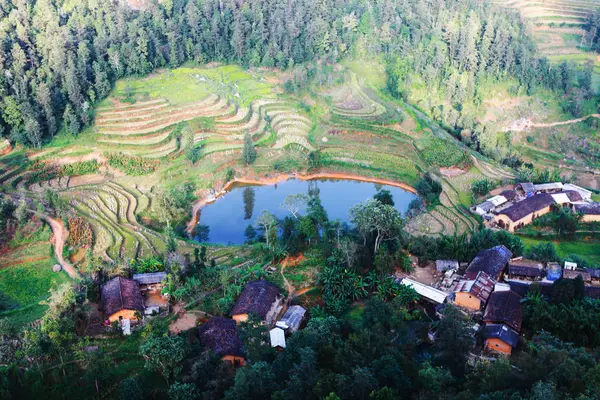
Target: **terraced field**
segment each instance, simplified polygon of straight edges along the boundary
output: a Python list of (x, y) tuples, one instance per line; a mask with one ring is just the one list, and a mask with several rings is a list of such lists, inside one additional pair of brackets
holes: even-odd
[(600, 6), (599, 2), (592, 0), (546, 0), (542, 1), (532, 0), (506, 0), (496, 2), (502, 6), (518, 10), (524, 19), (531, 22), (532, 26), (531, 32), (541, 54), (546, 56), (552, 61), (557, 62), (568, 61), (581, 64), (588, 60), (594, 61), (596, 74), (600, 76), (600, 60), (595, 53), (588, 52), (588, 44), (583, 26), (589, 13)]

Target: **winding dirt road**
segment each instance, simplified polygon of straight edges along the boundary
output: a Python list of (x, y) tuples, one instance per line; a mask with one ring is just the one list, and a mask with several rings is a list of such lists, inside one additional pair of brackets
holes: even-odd
[(528, 118), (520, 119), (509, 124), (505, 131), (521, 132), (527, 130), (531, 128), (546, 128), (577, 123), (585, 120), (589, 118), (596, 118), (600, 119), (600, 114), (590, 114), (590, 115), (583, 117), (575, 119), (563, 121), (559, 121), (550, 123), (535, 123)]

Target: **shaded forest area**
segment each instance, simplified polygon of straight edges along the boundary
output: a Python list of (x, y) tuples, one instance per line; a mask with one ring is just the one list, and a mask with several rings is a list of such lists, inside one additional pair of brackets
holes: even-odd
[[(202, 63), (215, 61), (255, 66), (298, 69), (298, 76), (310, 77), (311, 69), (306, 70), (301, 64), (316, 60), (334, 62), (344, 57), (385, 56), (390, 74), (389, 89), (399, 97), (405, 97), (412, 76), (421, 76), (430, 88), (442, 87), (452, 105), (438, 118), (454, 128), (473, 129), (475, 141), (485, 129), (475, 124), (472, 117), (461, 114), (465, 103), (480, 103), (484, 93), (478, 93), (479, 83), (489, 79), (498, 81), (510, 76), (515, 76), (528, 91), (542, 84), (562, 93), (569, 91), (572, 72), (566, 64), (556, 67), (536, 57), (534, 44), (524, 34), (524, 28), (517, 13), (493, 7), (488, 3), (475, 0), (393, 0), (378, 2), (327, 0), (317, 2), (309, 0), (289, 1), (182, 0), (152, 1), (144, 10), (135, 10), (116, 2), (93, 0), (76, 1), (70, 0), (0, 0), (0, 66), (4, 72), (0, 76), (0, 133), (17, 143), (39, 147), (62, 128), (75, 135), (93, 120), (94, 104), (106, 97), (116, 79), (130, 75), (142, 75), (162, 67), (175, 67), (187, 61)], [(583, 81), (582, 89), (587, 97), (590, 92)]]

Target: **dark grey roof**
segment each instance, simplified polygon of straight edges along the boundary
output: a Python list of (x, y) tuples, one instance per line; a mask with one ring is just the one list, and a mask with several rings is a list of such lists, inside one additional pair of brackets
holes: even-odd
[(120, 277), (116, 277), (102, 285), (101, 291), (101, 298), (104, 312), (107, 317), (121, 310), (136, 310), (142, 312), (144, 311), (144, 304), (139, 285), (136, 281)]
[(585, 282), (592, 280), (590, 274), (587, 270), (583, 269), (579, 269), (573, 270), (563, 269), (563, 278), (570, 279), (574, 279), (578, 277), (580, 275)]
[(555, 203), (555, 201), (551, 194), (543, 193), (545, 194), (539, 194), (528, 198), (520, 202), (516, 203), (500, 212), (500, 214), (505, 215), (511, 220), (515, 222), (531, 214), (539, 211)]
[(220, 356), (232, 355), (233, 356), (244, 356), (243, 348), (243, 344), (239, 338), (235, 321), (224, 317), (217, 316), (212, 318), (198, 327), (198, 332), (200, 341), (204, 347), (211, 350)]
[(240, 295), (230, 314), (231, 315), (248, 314), (253, 313), (257, 314), (264, 319), (267, 315), (273, 304), (278, 298), (280, 295), (280, 291), (278, 287), (269, 281), (263, 280), (248, 282)]
[(590, 275), (590, 277), (595, 278), (600, 278), (600, 268), (586, 268), (586, 270)]
[(134, 274), (132, 279), (136, 281), (140, 284), (154, 284), (162, 282), (162, 281), (166, 276), (166, 272), (157, 272), (153, 273), (135, 274)]
[(526, 183), (521, 183), (519, 184), (526, 194), (527, 193), (534, 193), (535, 191), (535, 187), (533, 183), (528, 182)]
[(596, 202), (592, 203), (578, 204), (574, 205), (575, 211), (579, 213), (583, 213), (585, 215), (600, 215), (600, 202)]
[[(528, 282), (522, 282), (508, 281), (512, 291), (523, 297), (527, 295), (531, 286)], [(552, 291), (553, 285), (552, 283), (538, 282), (533, 283), (538, 286), (542, 295), (549, 297), (552, 295)]]
[(496, 291), (490, 295), (483, 319), (487, 323), (503, 323), (520, 332), (522, 321), (522, 315), (521, 296), (512, 291)]
[(495, 206), (492, 202), (488, 201), (484, 201), (484, 202), (476, 206), (478, 207), (476, 208), (480, 208), (485, 211), (489, 211), (494, 209), (495, 207)]
[(587, 297), (595, 299), (600, 299), (600, 286), (585, 286), (585, 292)]
[(493, 279), (498, 280), (502, 273), (506, 265), (512, 256), (512, 252), (502, 245), (500, 245), (492, 248), (479, 251), (478, 253), (468, 267), (465, 274), (466, 279), (474, 280), (480, 271), (482, 271), (489, 275)]
[(483, 335), (484, 339), (496, 338), (499, 339), (513, 347), (517, 346), (519, 338), (519, 334), (515, 331), (509, 327), (503, 324), (486, 324), (483, 330)]
[(450, 269), (456, 270), (459, 268), (459, 264), (457, 260), (436, 260), (436, 267), (437, 271), (444, 271)]
[(500, 193), (500, 196), (506, 197), (505, 198), (510, 201), (516, 197), (516, 192), (513, 190), (505, 190)]
[(544, 274), (544, 268), (543, 264), (537, 261), (525, 259), (514, 259), (509, 261), (508, 266), (508, 273), (512, 275), (530, 277), (542, 277)]

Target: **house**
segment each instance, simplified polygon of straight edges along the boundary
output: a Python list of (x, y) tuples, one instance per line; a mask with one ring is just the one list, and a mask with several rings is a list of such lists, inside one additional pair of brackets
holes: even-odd
[(482, 333), (485, 342), (484, 347), (488, 350), (501, 353), (508, 355), (512, 354), (512, 349), (517, 346), (519, 338), (519, 334), (514, 330), (503, 324), (486, 324)]
[(585, 269), (577, 269), (573, 270), (567, 269), (563, 269), (563, 272), (562, 277), (568, 279), (574, 279), (578, 277), (579, 276), (581, 276), (584, 282), (591, 282), (591, 276), (589, 272)]
[(198, 333), (200, 342), (205, 348), (210, 350), (222, 358), (222, 360), (231, 362), (235, 366), (243, 366), (245, 363), (243, 348), (243, 344), (238, 335), (236, 322), (234, 320), (219, 316), (215, 316), (198, 327)]
[(436, 270), (439, 272), (444, 272), (448, 270), (454, 270), (454, 271), (458, 270), (459, 266), (459, 264), (457, 260), (436, 260)]
[(552, 295), (553, 287), (553, 283), (542, 281), (532, 283), (527, 281), (517, 280), (519, 281), (509, 280), (510, 290), (511, 290), (520, 296), (525, 297), (527, 296), (533, 283), (538, 287), (541, 294), (547, 298), (548, 298)]
[(581, 213), (583, 215), (581, 221), (584, 222), (596, 222), (600, 221), (600, 202), (594, 202), (590, 203), (574, 204), (573, 207), (573, 211), (577, 213)]
[(535, 192), (535, 187), (532, 183), (528, 182), (526, 183), (522, 183), (518, 184), (516, 190), (522, 194), (523, 195), (529, 197), (529, 196), (534, 194)]
[(500, 212), (495, 216), (494, 221), (500, 228), (508, 230), (510, 232), (514, 232), (514, 230), (529, 224), (536, 218), (545, 214), (549, 213), (554, 205), (569, 205), (573, 202), (582, 200), (580, 196), (576, 191), (568, 191), (570, 192), (548, 193), (538, 194), (527, 198), (508, 207)]
[(283, 316), (275, 325), (288, 332), (293, 333), (299, 330), (306, 315), (306, 309), (298, 305), (293, 305), (288, 308)]
[(534, 187), (535, 191), (538, 192), (542, 192), (546, 193), (555, 192), (563, 190), (563, 186), (562, 182), (551, 182), (553, 183), (535, 184)]
[(595, 299), (600, 299), (600, 286), (592, 286), (586, 285), (585, 288), (585, 293), (588, 298)]
[(105, 318), (111, 322), (127, 319), (137, 319), (136, 313), (144, 313), (144, 303), (138, 282), (137, 281), (121, 277), (115, 277), (103, 285), (101, 289), (101, 300)]
[(455, 289), (455, 294), (454, 303), (458, 306), (466, 308), (473, 311), (479, 311), (486, 303), (491, 293), (493, 292), (496, 281), (483, 271), (480, 271), (474, 280), (463, 280), (458, 283)]
[(259, 315), (262, 321), (271, 326), (283, 308), (283, 298), (278, 287), (269, 281), (263, 280), (258, 280), (247, 283), (239, 297), (230, 314), (233, 319), (239, 323), (247, 320), (250, 313)]
[(564, 269), (569, 270), (576, 270), (577, 268), (577, 264), (572, 262), (566, 261), (564, 263)]
[(579, 193), (583, 201), (591, 201), (592, 193), (591, 191), (581, 187), (573, 184), (568, 183), (563, 185), (563, 190), (568, 191), (575, 191)]
[(495, 205), (490, 201), (486, 201), (476, 206), (475, 207), (475, 212), (479, 215), (483, 215), (488, 213), (495, 209)]
[(404, 278), (400, 283), (413, 289), (425, 300), (435, 304), (443, 304), (447, 300), (448, 294), (442, 291), (409, 278)]
[(479, 251), (476, 256), (469, 265), (465, 273), (465, 279), (470, 280), (474, 280), (481, 271), (485, 272), (489, 277), (497, 281), (500, 279), (508, 262), (512, 257), (512, 252), (502, 245), (499, 245), (492, 248)]
[(530, 280), (541, 280), (544, 276), (544, 265), (538, 261), (526, 259), (519, 257), (510, 260), (508, 264), (508, 275), (512, 278)]
[(285, 334), (284, 330), (278, 327), (272, 328), (269, 332), (271, 347), (278, 349), (278, 350), (282, 350), (286, 348), (286, 343)]
[(523, 298), (513, 291), (501, 291), (497, 292), (493, 292), (489, 298), (487, 306), (482, 320), (487, 324), (504, 324), (518, 332), (520, 332), (522, 321), (522, 312), (521, 299)]
[(166, 272), (157, 272), (153, 273), (133, 274), (133, 280), (137, 281), (141, 285), (153, 285), (160, 284), (166, 276)]
[(503, 190), (499, 195), (507, 199), (507, 201), (511, 201), (514, 200), (517, 194), (516, 194), (515, 190)]
[(586, 268), (586, 270), (590, 275), (591, 280), (594, 281), (600, 281), (600, 269), (596, 268)]

